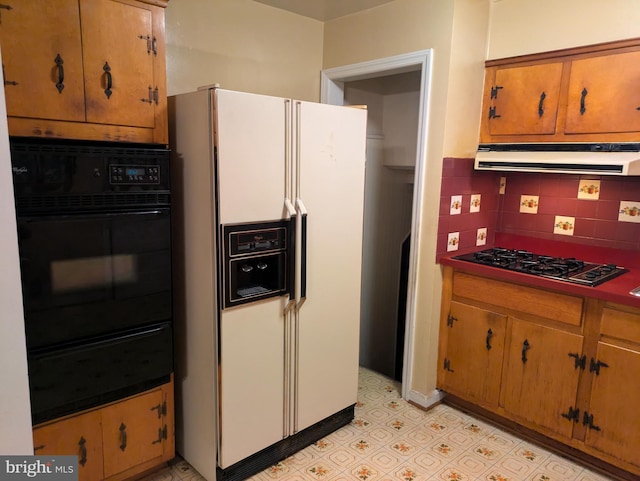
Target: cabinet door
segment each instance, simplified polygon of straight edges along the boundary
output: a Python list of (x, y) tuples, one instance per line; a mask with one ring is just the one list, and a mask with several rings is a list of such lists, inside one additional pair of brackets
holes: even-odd
[(112, 405), (101, 410), (102, 416), (104, 459), (104, 474), (106, 478), (132, 467), (163, 455), (164, 427), (164, 422), (161, 414), (164, 397), (161, 388), (146, 394), (132, 398), (126, 401)]
[(491, 89), (490, 100), (490, 106), (485, 108), (484, 118), (489, 124), (489, 131), (491, 135), (547, 134), (554, 134), (556, 129), (556, 120), (562, 71), (563, 67), (561, 63), (551, 63), (542, 65), (496, 69), (494, 85), (485, 87)]
[(586, 444), (606, 453), (633, 464), (640, 466), (640, 439), (638, 435), (640, 431), (640, 417), (637, 410), (640, 405), (640, 386), (637, 381), (640, 377), (640, 352), (602, 342), (598, 342), (597, 361), (605, 363), (606, 367), (602, 365), (598, 375), (594, 375), (589, 408), (589, 412), (593, 417), (593, 423), (596, 428), (587, 430)]
[(78, 481), (98, 481), (104, 479), (103, 472), (102, 442), (101, 429), (101, 418), (98, 410), (33, 429), (34, 443), (34, 454), (39, 455), (78, 455)]
[(156, 87), (153, 74), (154, 53), (153, 49), (154, 39), (152, 28), (152, 12), (142, 6), (133, 6), (110, 0), (80, 0), (87, 117), (87, 122), (139, 127), (154, 127), (155, 102), (149, 95)]
[(574, 355), (582, 356), (583, 336), (517, 319), (511, 319), (511, 325), (504, 383), (504, 409), (518, 417), (549, 429), (565, 437), (571, 437), (573, 429), (573, 421), (562, 417), (563, 413), (568, 412), (569, 407), (575, 408), (576, 398), (580, 368), (576, 367)]
[(640, 126), (640, 51), (576, 60), (571, 63), (565, 132), (570, 134), (589, 133), (608, 133), (639, 132)]
[(442, 388), (471, 401), (485, 402), (494, 406), (498, 405), (503, 360), (506, 325), (506, 316), (453, 301), (451, 305), (449, 320), (445, 328), (447, 339), (445, 353), (442, 353), (439, 369), (443, 370), (443, 383)]
[(1, 10), (0, 27), (0, 42), (2, 49), (7, 114), (10, 116), (75, 121), (85, 121), (84, 102), (84, 91), (79, 13), (77, 0), (53, 0), (44, 2), (37, 0), (22, 0), (11, 4), (11, 9)]

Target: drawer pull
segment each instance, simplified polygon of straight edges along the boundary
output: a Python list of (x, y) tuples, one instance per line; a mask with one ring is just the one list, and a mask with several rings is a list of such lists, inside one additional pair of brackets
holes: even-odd
[(109, 99), (112, 94), (112, 79), (111, 68), (108, 63), (106, 61), (103, 67), (103, 70), (105, 74), (107, 82), (106, 88), (105, 88), (104, 92), (107, 98)]
[(127, 440), (126, 425), (122, 422), (120, 428), (119, 426), (121, 440), (120, 449), (124, 452), (127, 446)]
[(493, 333), (492, 329), (490, 329), (487, 331), (486, 342), (486, 346), (487, 350), (491, 350), (492, 347), (490, 342), (493, 335)]
[(58, 82), (56, 83), (56, 87), (59, 93), (63, 93), (62, 92), (64, 88), (64, 70), (63, 65), (64, 61), (60, 55), (58, 53), (54, 60), (55, 63), (58, 71)]
[(527, 339), (523, 343), (522, 351), (521, 355), (522, 363), (526, 363), (528, 359), (527, 358), (527, 352), (530, 348), (530, 345)]
[(80, 448), (80, 456), (79, 463), (83, 466), (85, 466), (87, 459), (86, 441), (82, 435), (78, 443)]
[(35, 447), (34, 448), (34, 452), (45, 448), (47, 446), (43, 444)]

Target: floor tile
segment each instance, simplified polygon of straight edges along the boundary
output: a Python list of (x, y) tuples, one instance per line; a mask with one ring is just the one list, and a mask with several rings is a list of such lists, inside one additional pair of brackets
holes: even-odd
[[(417, 408), (400, 397), (400, 384), (368, 369), (360, 368), (358, 399), (354, 420), (349, 424), (275, 465), (253, 476), (249, 481), (611, 481), (605, 475), (595, 473), (474, 417), (442, 404), (427, 411)], [(185, 461), (178, 457), (169, 464), (169, 469), (146, 481), (200, 481), (204, 479)]]

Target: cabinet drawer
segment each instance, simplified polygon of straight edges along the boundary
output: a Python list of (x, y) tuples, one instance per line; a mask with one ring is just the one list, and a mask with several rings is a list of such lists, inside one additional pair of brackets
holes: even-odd
[(601, 333), (603, 335), (640, 344), (640, 311), (631, 312), (605, 307), (602, 314)]
[(460, 297), (498, 306), (511, 310), (533, 315), (576, 326), (581, 326), (583, 299), (578, 297), (523, 286), (472, 275), (456, 272), (453, 279), (453, 296)]

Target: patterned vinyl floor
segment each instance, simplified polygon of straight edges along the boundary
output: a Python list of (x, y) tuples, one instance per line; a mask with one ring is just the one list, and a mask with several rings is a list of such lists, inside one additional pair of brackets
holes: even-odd
[[(375, 372), (361, 368), (359, 379), (359, 394), (353, 422), (278, 464), (271, 467), (253, 477), (248, 481), (343, 481), (610, 481), (606, 477), (592, 472), (563, 458), (445, 405), (439, 405), (428, 411), (422, 410), (406, 402), (400, 397), (399, 384)], [(151, 481), (200, 481), (205, 480), (185, 461), (177, 457), (165, 472), (159, 474)]]

